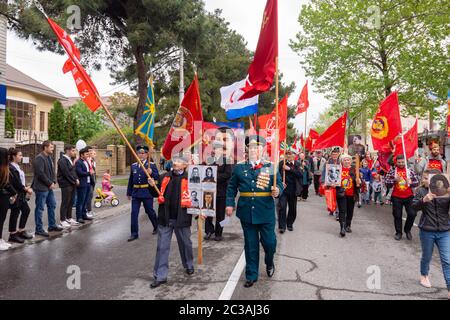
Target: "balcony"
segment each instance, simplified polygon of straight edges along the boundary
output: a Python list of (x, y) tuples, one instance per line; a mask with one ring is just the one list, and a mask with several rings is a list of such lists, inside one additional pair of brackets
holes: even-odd
[(37, 131), (21, 129), (15, 129), (15, 133), (14, 137), (15, 143), (21, 145), (35, 143), (41, 143), (46, 140), (48, 140), (48, 133), (46, 132)]

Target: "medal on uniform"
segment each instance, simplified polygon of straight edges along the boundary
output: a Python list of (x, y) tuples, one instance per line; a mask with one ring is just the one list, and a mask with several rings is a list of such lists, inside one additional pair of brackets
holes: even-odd
[(257, 188), (261, 189), (265, 189), (269, 186), (270, 182), (270, 174), (268, 170), (268, 169), (265, 170), (260, 172), (257, 178), (257, 183), (256, 181)]

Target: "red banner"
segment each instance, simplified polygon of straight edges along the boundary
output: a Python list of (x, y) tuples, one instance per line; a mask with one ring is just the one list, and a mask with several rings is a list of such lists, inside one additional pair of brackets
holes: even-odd
[(62, 45), (69, 57), (69, 58), (65, 63), (63, 67), (63, 72), (66, 73), (71, 71), (77, 87), (80, 97), (89, 109), (94, 112), (101, 106), (101, 102), (97, 98), (99, 95), (97, 90), (93, 82), (80, 63), (80, 51), (75, 45), (70, 37), (65, 30), (64, 30), (49, 17), (47, 20), (57, 37), (60, 44)]
[(413, 127), (406, 133), (403, 136), (404, 143), (405, 147), (405, 152), (403, 149), (403, 145), (401, 137), (400, 138), (396, 138), (395, 143), (395, 151), (394, 155), (396, 156), (402, 154), (406, 154), (406, 159), (412, 158), (415, 154), (415, 152), (418, 148), (418, 121), (416, 118), (416, 121)]
[(297, 104), (297, 108), (296, 115), (306, 112), (309, 106), (308, 93), (308, 83), (307, 81), (302, 90), (299, 98)]
[(347, 113), (343, 113), (345, 114), (336, 121), (323, 133), (319, 136), (313, 146), (311, 151), (320, 150), (332, 147), (344, 147), (346, 130), (347, 117)]
[(374, 149), (378, 151), (383, 149), (387, 145), (394, 140), (394, 138), (402, 132), (402, 128), (400, 114), (397, 92), (393, 92), (383, 101), (382, 101), (378, 110), (373, 120), (372, 124), (371, 133), (373, 145)]

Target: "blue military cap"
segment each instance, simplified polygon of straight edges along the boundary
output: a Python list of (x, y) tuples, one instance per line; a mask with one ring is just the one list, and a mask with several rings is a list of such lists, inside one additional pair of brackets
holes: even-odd
[(139, 152), (143, 151), (147, 153), (149, 152), (149, 148), (146, 146), (145, 146), (140, 145), (136, 147), (136, 151)]
[(264, 137), (257, 135), (251, 135), (245, 138), (245, 144), (247, 147), (251, 144), (261, 145), (264, 146), (266, 145), (266, 141)]

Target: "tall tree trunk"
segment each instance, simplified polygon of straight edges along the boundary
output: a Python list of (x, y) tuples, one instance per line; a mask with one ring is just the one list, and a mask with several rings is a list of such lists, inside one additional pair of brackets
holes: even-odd
[(379, 38), (380, 44), (379, 42), (380, 47), (379, 51), (382, 67), (382, 71), (384, 86), (385, 97), (389, 96), (391, 94), (392, 88), (392, 83), (389, 76), (388, 58), (385, 43), (386, 40), (381, 28), (380, 27), (379, 34)]
[[(140, 119), (141, 119), (145, 105), (147, 96), (147, 75), (148, 67), (145, 62), (144, 55), (143, 51), (141, 46), (137, 46), (133, 51), (136, 61), (138, 80), (138, 102), (134, 117), (134, 131), (137, 127)], [(136, 136), (136, 143), (141, 144), (143, 140), (140, 136)]]

